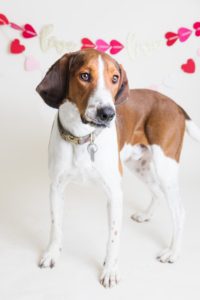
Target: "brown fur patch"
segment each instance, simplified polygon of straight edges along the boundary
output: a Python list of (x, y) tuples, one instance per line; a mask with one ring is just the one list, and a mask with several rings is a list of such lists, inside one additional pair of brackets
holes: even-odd
[(117, 108), (117, 126), (119, 145), (120, 151), (125, 144), (131, 144), (133, 145), (138, 144), (151, 145), (155, 144), (160, 146), (166, 155), (179, 162), (185, 128), (185, 117), (184, 113), (174, 101), (160, 93), (149, 90), (141, 89), (131, 90), (131, 91), (129, 100)]

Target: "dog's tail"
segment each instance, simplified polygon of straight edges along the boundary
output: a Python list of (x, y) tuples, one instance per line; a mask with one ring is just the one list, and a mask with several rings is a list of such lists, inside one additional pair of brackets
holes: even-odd
[(200, 128), (192, 121), (190, 117), (185, 111), (182, 107), (180, 107), (185, 117), (186, 123), (186, 130), (189, 135), (194, 139), (199, 142), (200, 142)]
[(186, 120), (186, 130), (189, 135), (197, 141), (200, 142), (200, 128), (191, 120)]

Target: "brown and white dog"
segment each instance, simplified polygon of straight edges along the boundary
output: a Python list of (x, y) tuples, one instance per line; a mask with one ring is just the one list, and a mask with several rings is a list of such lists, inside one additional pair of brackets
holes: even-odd
[(62, 248), (63, 195), (65, 186), (78, 175), (97, 180), (103, 187), (108, 197), (109, 233), (105, 262), (100, 281), (106, 287), (111, 287), (117, 284), (119, 280), (118, 257), (122, 210), (122, 199), (121, 180), (124, 163), (142, 179), (148, 186), (152, 194), (152, 201), (146, 212), (135, 213), (132, 218), (139, 222), (148, 221), (152, 216), (160, 198), (164, 197), (167, 201), (172, 214), (173, 226), (172, 239), (168, 247), (158, 257), (158, 261), (173, 263), (180, 254), (181, 239), (184, 220), (184, 213), (179, 192), (178, 179), (178, 169), (185, 128), (191, 136), (200, 141), (200, 131), (184, 110), (169, 98), (157, 92), (143, 89), (129, 90), (127, 77), (123, 67), (107, 54), (99, 52), (93, 49), (88, 49), (72, 53), (66, 54), (51, 67), (42, 81), (37, 87), (37, 91), (48, 105), (58, 109), (51, 134), (49, 146), (49, 168), (51, 180), (50, 195), (52, 224), (51, 229), (50, 243), (40, 262), (40, 267), (54, 267)]

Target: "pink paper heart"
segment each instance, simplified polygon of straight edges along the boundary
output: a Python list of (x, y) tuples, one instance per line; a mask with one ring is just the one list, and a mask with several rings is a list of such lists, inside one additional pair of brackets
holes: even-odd
[(32, 56), (27, 56), (25, 60), (24, 67), (26, 71), (34, 71), (39, 69), (40, 68), (40, 64), (39, 61), (38, 61)]
[(10, 27), (16, 30), (22, 30), (24, 29), (20, 26), (12, 22), (10, 22)]
[(190, 36), (192, 32), (191, 30), (183, 27), (181, 27), (178, 31), (178, 35), (180, 42), (185, 42)]
[(110, 45), (111, 46), (110, 53), (112, 54), (116, 54), (121, 51), (124, 47), (121, 43), (116, 40), (111, 40)]
[(96, 42), (97, 50), (104, 52), (105, 52), (109, 49), (110, 45), (105, 42), (104, 40), (100, 39), (99, 38)]
[(197, 50), (197, 55), (200, 56), (200, 48), (198, 49)]

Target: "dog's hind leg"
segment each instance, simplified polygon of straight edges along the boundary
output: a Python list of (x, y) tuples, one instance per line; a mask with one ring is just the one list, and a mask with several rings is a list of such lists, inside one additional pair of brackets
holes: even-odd
[(163, 196), (159, 187), (153, 181), (151, 186), (149, 186), (149, 190), (151, 191), (152, 197), (150, 205), (149, 205), (145, 211), (141, 211), (133, 213), (131, 217), (134, 221), (139, 222), (139, 223), (146, 222), (150, 221), (153, 216), (154, 215), (157, 208), (160, 202), (160, 198), (163, 197)]
[(159, 200), (164, 196), (158, 182), (154, 166), (152, 159), (152, 154), (150, 149), (149, 148), (142, 145), (137, 145), (132, 147), (132, 150), (129, 157), (125, 160), (125, 164), (126, 164), (130, 171), (134, 172), (139, 179), (147, 185), (151, 193), (152, 197), (151, 203), (150, 204), (146, 210), (144, 211), (135, 212), (131, 217), (134, 220), (138, 222), (145, 222), (150, 220), (154, 214), (157, 207), (160, 201)]
[(167, 263), (165, 262), (171, 263), (175, 262), (179, 256), (180, 252), (182, 238), (182, 234), (184, 222), (184, 210), (181, 199), (179, 191), (178, 178), (178, 164), (175, 160), (170, 158), (165, 155), (160, 147), (156, 145), (152, 145), (152, 151), (153, 159), (158, 179), (171, 213), (173, 224), (173, 232), (171, 242), (169, 246), (157, 257), (160, 262)]

